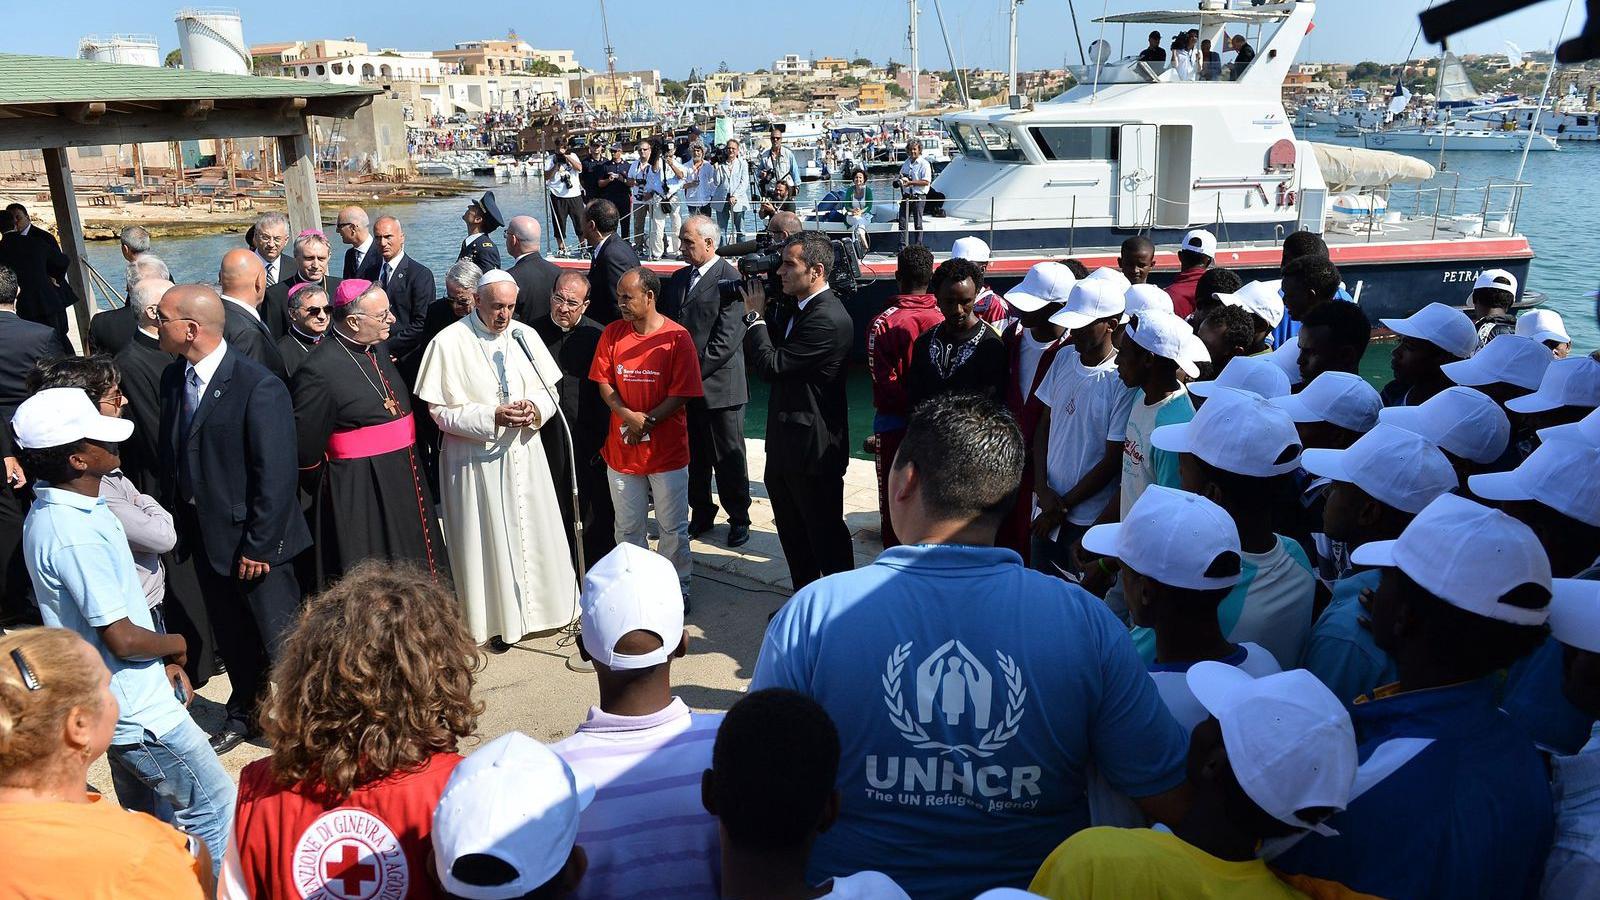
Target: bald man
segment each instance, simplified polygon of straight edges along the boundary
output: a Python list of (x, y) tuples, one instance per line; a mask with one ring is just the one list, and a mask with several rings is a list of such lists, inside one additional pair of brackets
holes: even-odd
[(293, 407), (285, 383), (225, 339), (226, 308), (235, 305), (202, 284), (171, 287), (158, 300), (155, 318), (160, 349), (179, 357), (163, 373), (160, 388), (160, 488), (163, 505), (174, 512), (179, 537), (178, 558), (192, 561), (220, 651), (227, 660), (233, 693), (227, 702), (227, 721), (210, 742), (217, 753), (225, 753), (256, 733), (256, 712), (267, 686), (267, 671), (298, 609), (300, 589), (289, 562), (312, 543), (297, 497), (298, 477)]
[(378, 217), (373, 227), (380, 258), (377, 278), (371, 280), (381, 288), (389, 299), (394, 317), (394, 323), (387, 341), (388, 353), (399, 363), (402, 374), (408, 376), (415, 371), (423, 349), (427, 308), (437, 296), (435, 276), (431, 269), (405, 253), (406, 237), (400, 223), (394, 216)]
[(377, 281), (381, 261), (380, 254), (376, 253), (368, 215), (362, 207), (353, 205), (341, 208), (336, 219), (336, 231), (341, 241), (350, 248), (345, 251), (340, 279), (357, 278), (370, 281)]
[(266, 290), (265, 271), (257, 254), (249, 249), (241, 248), (224, 253), (218, 275), (222, 311), (225, 318), (222, 335), (234, 348), (262, 365), (287, 385), (287, 371), (276, 345), (276, 338), (262, 319), (259, 309)]
[(541, 230), (537, 220), (529, 216), (515, 216), (506, 225), (507, 251), (516, 262), (507, 269), (519, 288), (516, 319), (530, 326), (549, 317), (551, 312), (550, 299), (557, 279), (562, 271), (558, 266), (543, 257), (540, 252)]

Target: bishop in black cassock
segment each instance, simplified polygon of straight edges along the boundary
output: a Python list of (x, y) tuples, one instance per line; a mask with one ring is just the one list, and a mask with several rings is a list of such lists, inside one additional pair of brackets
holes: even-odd
[(334, 325), (299, 366), (292, 383), (301, 472), (314, 499), (311, 513), (317, 583), (323, 587), (362, 560), (374, 559), (415, 563), (437, 577), (449, 579), (447, 557), (415, 439), (410, 395), (383, 342), (393, 321), (387, 296), (369, 282), (356, 279), (341, 282), (335, 301)]

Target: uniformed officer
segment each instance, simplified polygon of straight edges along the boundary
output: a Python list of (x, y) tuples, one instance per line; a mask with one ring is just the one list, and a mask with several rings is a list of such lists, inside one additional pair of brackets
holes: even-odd
[(504, 220), (498, 208), (493, 192), (486, 190), (481, 199), (471, 202), (462, 217), (468, 230), (457, 259), (469, 258), (484, 272), (501, 268), (501, 261), (499, 252), (489, 235), (504, 225)]

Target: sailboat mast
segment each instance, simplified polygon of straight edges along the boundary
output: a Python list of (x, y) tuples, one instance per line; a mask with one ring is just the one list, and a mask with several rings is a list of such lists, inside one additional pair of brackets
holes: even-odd
[(1009, 32), (1008, 98), (1017, 95), (1018, 68), (1017, 59), (1017, 32), (1018, 10), (1023, 0), (1012, 0), (1010, 7)]
[(915, 112), (919, 107), (919, 88), (920, 82), (918, 30), (918, 11), (917, 0), (908, 0), (909, 10), (909, 43), (911, 82), (909, 110)]
[(602, 23), (603, 50), (606, 56), (607, 69), (614, 99), (617, 105), (617, 114), (622, 115), (622, 99), (618, 85), (615, 63), (616, 59), (613, 45), (611, 44), (604, 0), (599, 0), (599, 5)]

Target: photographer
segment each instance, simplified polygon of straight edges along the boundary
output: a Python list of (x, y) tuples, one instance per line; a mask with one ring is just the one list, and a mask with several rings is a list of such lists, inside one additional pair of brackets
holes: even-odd
[(704, 216), (709, 219), (713, 214), (713, 204), (718, 191), (718, 174), (716, 168), (707, 158), (706, 149), (697, 139), (690, 147), (690, 157), (689, 168), (684, 183), (684, 200), (690, 216)]
[(794, 188), (786, 182), (776, 182), (771, 192), (761, 203), (758, 212), (759, 217), (770, 221), (772, 217), (781, 212), (795, 213), (796, 206), (793, 198)]
[(580, 180), (583, 167), (572, 145), (566, 148), (550, 153), (544, 171), (546, 184), (550, 192), (549, 206), (558, 242), (558, 252), (563, 255), (568, 254), (566, 223), (570, 222), (575, 243), (581, 239), (581, 226), (583, 211), (582, 187)]
[(770, 132), (770, 148), (761, 154), (757, 168), (757, 187), (762, 197), (773, 197), (781, 184), (787, 186), (790, 198), (801, 180), (800, 171), (793, 152), (783, 146), (784, 127), (775, 125)]
[[(914, 135), (907, 142), (907, 159), (902, 165), (893, 185), (901, 192), (901, 203), (898, 224), (901, 235), (901, 249), (913, 243), (921, 244), (923, 231), (923, 211), (933, 178), (932, 165), (922, 158), (922, 147)], [(911, 240), (908, 224), (915, 230), (915, 241)]]
[(631, 218), (634, 251), (648, 256), (649, 246), (648, 240), (652, 213), (662, 194), (662, 189), (659, 166), (655, 162), (655, 145), (647, 140), (641, 140), (637, 146), (637, 159), (628, 167), (627, 182), (630, 187), (632, 209)]
[(746, 310), (744, 347), (747, 367), (771, 384), (767, 426), (767, 458), (764, 480), (773, 508), (775, 523), (795, 590), (825, 575), (852, 569), (854, 560), (850, 533), (843, 516), (844, 473), (848, 459), (847, 359), (853, 338), (853, 321), (828, 284), (835, 257), (832, 243), (821, 233), (807, 232), (787, 241), (778, 273), (785, 294), (799, 301), (775, 310), (772, 322), (765, 321), (768, 301), (764, 280), (747, 279), (742, 290)]
[(738, 139), (730, 139), (725, 146), (725, 158), (718, 165), (717, 189), (715, 201), (718, 223), (726, 242), (738, 242), (744, 240), (747, 233), (746, 218), (751, 206), (751, 180), (748, 162), (742, 155), (742, 147)]

